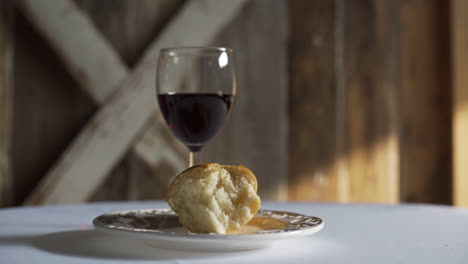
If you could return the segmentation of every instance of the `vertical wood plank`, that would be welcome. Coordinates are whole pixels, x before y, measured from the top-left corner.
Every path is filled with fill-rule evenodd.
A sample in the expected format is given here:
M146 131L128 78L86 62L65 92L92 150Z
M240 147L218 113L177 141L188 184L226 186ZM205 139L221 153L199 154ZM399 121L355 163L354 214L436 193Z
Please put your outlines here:
M287 89L287 0L258 0L249 2L239 15L214 44L231 47L235 50L238 74L238 92L232 113L223 131L212 140L200 156L203 161L214 161L230 164L241 164L248 167L256 174L259 184L259 195L264 199L287 199L287 111L287 104L288 100Z
M343 115L345 134L344 147L345 153L338 153L339 158L345 157L347 161L349 201L398 202L399 178L399 138L398 115L399 77L398 73L399 61L398 36L399 30L399 1L384 0L380 1L366 0L359 1L338 1L344 5L343 30L344 35L343 68L343 81L345 91L344 110L337 115Z
M13 10L10 1L2 1L0 4L0 207L9 205L12 201L11 192L12 173L11 163L12 147L11 143L13 134L12 131L13 105L12 70L13 42Z
M468 33L466 28L468 21L468 1L460 0L451 0L452 8L451 10L452 16L451 26L452 30L452 50L453 80L453 148L454 184L453 183L454 193L454 204L458 206L468 207L468 115Z
M335 48L335 33L335 16L336 12L335 1L323 0L317 1L296 0L289 1L290 37L290 70L290 88L289 111L290 122L289 139L289 199L296 200L333 201L338 199L336 163L336 113Z
M401 86L401 124L401 200L407 202L441 203L450 204L451 200L451 147L450 68L449 32L448 1L428 0L404 0L401 5ZM467 16L467 12L461 16Z
M290 198L295 199L305 199L339 201L398 202L399 184L399 120L398 103L400 83L399 66L399 1L338 1L292 1L291 5L297 9L291 16L291 21L299 21L291 27L298 37L292 37L292 72L291 129L291 159L290 163L291 183Z

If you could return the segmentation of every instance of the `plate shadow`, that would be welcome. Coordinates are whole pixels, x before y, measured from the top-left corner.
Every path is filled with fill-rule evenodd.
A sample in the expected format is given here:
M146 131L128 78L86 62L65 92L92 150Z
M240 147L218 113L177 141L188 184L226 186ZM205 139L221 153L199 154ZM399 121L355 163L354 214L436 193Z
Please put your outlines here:
M245 252L197 252L179 251L155 248L145 245L143 241L136 239L102 233L94 230L86 230L84 231L73 231L53 233L32 238L30 242L33 246L41 250L57 254L81 257L109 259L146 260L165 260L188 259L195 259L214 258L222 256L224 258L230 255L234 256L245 255Z

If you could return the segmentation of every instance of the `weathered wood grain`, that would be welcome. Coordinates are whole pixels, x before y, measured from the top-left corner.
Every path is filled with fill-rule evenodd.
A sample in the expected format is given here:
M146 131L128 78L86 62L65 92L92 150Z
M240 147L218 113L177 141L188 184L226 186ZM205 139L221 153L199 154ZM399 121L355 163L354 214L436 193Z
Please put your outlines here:
M103 40L101 35L95 30L90 19L84 13L79 11L73 1L26 0L17 1L21 8L32 22L45 36L64 61L68 69L84 89L98 102L104 102L114 91L114 87L120 83L128 74L123 62L107 41ZM85 43L90 43L94 48L86 48Z
M13 115L13 95L12 80L13 44L14 42L13 13L11 2L7 1L2 1L0 4L0 207L9 205L12 201L12 163L12 147L13 125L12 121Z
M76 4L80 7L91 20L98 30L108 41L115 51L121 57L123 62L130 68L136 65L141 57L142 53L158 34L169 20L174 15L184 2L183 0L140 0L136 1L120 0L75 0Z
M129 180L128 191L129 199L135 200L150 199L155 200L160 199L164 199L166 191L172 179L182 171L187 168L188 162L188 149L180 142L176 138L161 120L162 119L153 118L148 127L143 130L147 132L143 136L139 138L138 143L134 145L133 152L136 148L139 153L152 153L152 155L132 155L128 157L128 168ZM164 153L160 151L169 141L174 151ZM167 161L177 161L176 163Z
M290 165L291 189L290 198L295 199L338 201L399 202L399 91L400 87L399 62L399 1L343 1L291 1L292 36L291 91L290 110L291 126Z
M134 155L128 158L136 160L130 160L129 165L129 170L131 171L132 175L129 187L129 200L162 200L166 199L166 194L169 186L173 178L179 174L180 170L171 166L166 162L160 162L157 166L151 167L146 166L136 155Z
M57 5L50 5L50 1L19 1L21 9L55 48L74 78L83 86L97 103L102 104L116 91L116 81L123 79L129 75L129 71L124 63L113 49L110 43L103 38L86 15L71 1L62 1ZM153 145L142 147L141 143L131 151L134 155L139 155L141 160L154 162L150 164L145 165L153 168L163 159L167 160L174 166L180 169L186 162L181 162L181 158L164 142L158 141L158 145ZM159 140L160 131L154 125L150 135L146 135L141 141L147 143ZM103 30L115 38L117 29L104 25L104 19L101 15L98 25ZM112 175L122 178L128 177L128 171L123 163L122 167L114 168ZM114 44L124 42L129 39L135 40L129 37L124 37L120 34L120 39L109 39ZM150 29L150 25L146 24L138 27ZM164 2L159 1L158 7L164 6ZM104 77L100 70L101 66L105 71ZM72 47L80 47L80 53ZM67 30L71 28L79 28L82 30ZM108 2L98 2L102 4L111 4ZM146 43L140 43L143 47L148 45ZM158 19L152 13L152 19ZM136 12L141 19L141 12ZM103 198L103 191L99 197ZM133 49L136 44L131 45ZM156 152L164 155L154 154ZM84 52L84 56L79 55ZM98 5L95 1L94 5Z
M453 196L454 204L458 206L468 207L468 114L468 77L467 73L468 69L468 32L465 30L468 22L468 2L461 0L451 0L451 10L452 18L451 22L452 42L452 47L453 87L453 111L452 115L453 119L453 169L454 167Z
M52 203L84 201L88 198L94 186L98 185L116 162L121 158L141 129L154 113L154 90L156 61L160 49L167 45L171 46L192 44L193 45L206 45L232 18L245 1L220 2L216 1L190 1L162 32L155 42L153 42L143 56L143 60L137 67L133 74L121 83L117 92L105 105L74 142L59 162L41 183L28 200L28 203Z
M451 204L451 132L450 85L449 10L447 1L427 0L403 0L400 9L401 41L401 106L401 201L408 202L439 203Z
M264 199L287 200L287 132L288 128L287 115L288 86L287 81L287 27L288 23L287 2L283 0L261 0L259 1L250 1L214 43L218 46L227 46L233 48L235 55L238 89L233 110L222 132L213 139L201 153L201 161L210 162L216 161L225 164L241 164L251 169L255 174L259 183L259 195Z
M399 71L399 42L399 5L398 1L381 1L364 0L360 1L338 1L344 5L343 20L343 75L336 78L343 78L344 92L344 109L337 114L345 116L339 120L344 120L344 131L343 152L338 153L339 157L345 157L348 174L349 201L399 202Z
M13 129L14 135L12 139L13 150L13 205L20 205L60 156L69 142L75 137L81 128L95 112L96 108L92 101L73 79L62 65L60 60L51 48L20 13L16 11L15 22L15 40L13 69L14 83Z
M337 97L335 65L335 50L336 34L335 17L337 13L335 1L322 0L318 1L296 0L289 2L290 26L290 43L289 53L290 57L289 70L290 76L289 125L289 199L296 200L333 201L338 199L336 163L336 107Z
M75 0L77 4L92 21L96 28L115 50L129 69L132 67L143 52L157 34L182 5L183 1L163 0L156 1L150 0L133 1L121 0L105 0L101 1L87 0ZM166 129L154 129L159 127L154 125L147 129L153 129L151 136L159 142L149 142L145 139L138 139L145 142L143 153L155 153L150 160L140 161L148 156L143 157L138 155L141 150L136 151L136 146L122 159L107 177L105 181L96 189L91 201L102 200L125 200L131 196L135 199L138 194L147 188L148 178L159 177L159 173L155 173L154 167L159 167L159 163L169 160L168 164L179 169L186 165L186 161L177 155L177 152L173 151L174 139L163 141L162 134ZM83 42L83 48L94 49L93 43ZM143 183L138 186L132 186L139 182ZM156 189L163 186L151 186ZM144 144L138 144L139 148ZM161 199L161 196L153 199Z

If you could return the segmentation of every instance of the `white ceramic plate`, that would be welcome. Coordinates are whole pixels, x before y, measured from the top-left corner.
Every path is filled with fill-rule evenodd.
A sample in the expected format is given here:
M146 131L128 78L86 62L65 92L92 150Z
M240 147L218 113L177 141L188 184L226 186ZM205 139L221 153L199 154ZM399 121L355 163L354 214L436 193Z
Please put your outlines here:
M314 234L322 229L324 225L323 220L317 217L307 216L301 214L281 211L260 210L254 218L238 232L234 234L223 235L217 234L200 234L188 232L184 227L179 224L178 217L171 209L147 209L145 210L135 210L123 211L106 214L96 217L93 221L94 228L100 231L113 234L121 234L143 239L146 244L160 248L180 250L199 251L236 251L257 249L266 247L277 240Z

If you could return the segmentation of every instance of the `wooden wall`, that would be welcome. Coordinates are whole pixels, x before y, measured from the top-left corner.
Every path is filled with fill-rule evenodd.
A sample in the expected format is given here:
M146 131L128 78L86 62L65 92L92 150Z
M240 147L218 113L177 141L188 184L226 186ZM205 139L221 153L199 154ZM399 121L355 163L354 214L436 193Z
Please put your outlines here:
M455 0L457 9L449 1L435 0L313 0L256 0L246 2L233 19L209 44L233 47L236 51L239 79L238 96L233 112L224 129L203 151L201 160L246 165L255 172L259 180L259 193L264 199L395 203L401 201L452 204L453 188L464 197L463 176L453 179L452 162L463 156L464 118L455 114L463 112L465 88L463 76L464 33L463 29L464 5ZM51 44L50 37L33 24L30 14L19 5L9 20L0 20L0 60L8 59L9 43L14 42L13 73L4 64L0 65L0 101L11 102L0 105L0 187L6 197L11 189L11 200L3 200L3 205L19 205L67 151L68 146L107 101L94 98L79 79L80 73L64 65L64 55ZM72 0L122 60L122 69L130 71L140 65L146 51L187 4L197 1L146 0L138 1L116 0ZM148 140L165 142L177 157L185 157L186 151L160 122L155 125L148 121L145 130L154 130L155 139L142 132L133 139L138 146L128 149L87 200L161 199L179 168L166 160L151 163L134 153L143 151ZM143 158L160 160L160 148ZM4 29L14 24L13 35ZM13 81L13 86L8 85L8 74ZM462 168L454 175L464 175ZM2 12L8 10L2 2Z
M291 82L290 171L291 179L290 194L291 199L393 202L398 202L399 169L398 121L399 97L399 52L398 1L291 1L291 21L292 43L291 48ZM314 185L314 189L310 189L305 186ZM301 32L305 26L306 33Z
M401 112L401 199L405 201L450 204L452 200L452 144L451 113L450 42L449 1L423 0L402 1L400 9L401 37Z
M286 54L287 8L286 1L280 0L272 2L263 0L247 4L217 39L211 44L234 47L239 65L248 63L252 67L239 67L239 95L231 122L210 146L203 153L204 160L245 164L255 171L263 187L260 192L265 197L273 199L286 198L286 178L287 110ZM58 170L53 165L61 156L68 155L67 144L74 141L85 124L91 121L98 108L97 102L79 86L83 85L80 74L68 65L70 58L63 47L59 52L53 50L61 45L42 28L30 25L40 20L30 9L46 3L20 1L17 17L18 46L15 67L18 90L15 100L15 130L19 131L14 142L15 198L13 204L20 204L45 175ZM75 0L75 4L89 17L91 22L122 59L126 67L130 69L135 66L151 43L168 23L189 1L97 1ZM158 163L153 167L148 167L145 161L135 158L131 150L118 164L94 192L88 200L162 199L170 181L179 171L167 162ZM164 128L160 137L172 144L176 152L186 154L186 149L181 150L181 144ZM263 93L275 95L265 97L263 108L252 103ZM265 60L260 72L256 71L253 62L257 59ZM43 193L37 193L30 203L42 198ZM262 11L273 6L273 16ZM28 50L28 43L39 43ZM279 23L279 28L269 27L273 23ZM263 48L269 43L276 43L267 49ZM270 53L277 53L277 58L271 58ZM256 119L264 119L264 123L258 123ZM226 146L230 146L231 151L226 151ZM30 75L29 79L20 77ZM31 91L32 82L36 84ZM33 166L21 166L29 163ZM71 75L67 70L72 69Z
M95 111L95 107L89 97L80 89L78 85L65 69L57 55L39 33L34 29L30 23L20 12L16 12L15 19L15 31L14 68L14 92L13 128L14 134L12 138L13 150L13 204L20 204L39 182L44 175L53 165L60 156L69 142L78 134L80 129Z
M259 194L265 199L279 199L283 200L287 198L287 146L288 142L287 131L288 121L287 48L287 1L281 0L256 0L247 4L244 8L214 43L220 46L231 46L236 52L236 59L238 75L238 92L232 114L221 134L216 137L202 153L202 160L206 162L214 161L226 164L242 164L248 167L256 174L259 184Z
M378 1L317 1L295 0L290 2L291 61L290 65L290 158L289 162L290 198L327 201L422 202L450 204L451 200L451 138L450 48L449 4L445 1L426 0Z
M290 22L289 26L290 34L290 58L289 137L289 181L290 185L289 198L296 200L302 199L334 201L338 199L338 173L335 161L337 150L337 134L338 130L337 121L337 91L335 51L336 32L335 23L335 6L334 1L296 1L290 1L289 10Z
M77 5L85 11L94 23L99 31L103 33L105 37L123 60L127 67L131 68L137 64L146 49L169 20L183 4L182 0L173 1L169 0L158 1L146 0L142 1L112 0L97 1L89 0L76 0ZM113 170L91 198L91 200L112 200L139 199L154 199L161 198L167 185L162 183L160 177L155 177L155 172L146 168L139 160L126 155ZM163 165L155 170L156 172L172 174L177 173L169 166Z

